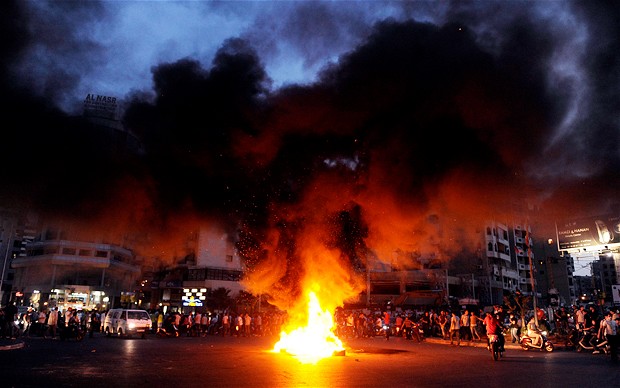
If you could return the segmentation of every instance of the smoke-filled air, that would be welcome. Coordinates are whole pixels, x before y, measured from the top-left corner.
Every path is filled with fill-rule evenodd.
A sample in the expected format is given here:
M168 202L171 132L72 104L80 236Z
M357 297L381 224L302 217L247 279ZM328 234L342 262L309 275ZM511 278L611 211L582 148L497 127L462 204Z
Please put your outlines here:
M135 243L141 254L165 257L200 224L211 224L225 230L247 265L244 284L251 292L269 295L269 302L290 312L306 290L313 289L329 310L365 289L365 271L371 259L413 269L421 259L442 261L476 252L485 219L513 222L517 205L526 207L530 222L553 231L555 219L618 210L619 170L620 13L617 3L593 2L373 2L10 2L3 3L0 87L2 119L0 202L36 210L45 217L66 221L85 234L146 234L149 238ZM140 142L127 148L128 139L94 131L79 109L87 92L119 97L121 122ZM153 30L135 8L148 12L168 6L167 23ZM133 15L133 30L121 22ZM220 14L220 28L209 27Z

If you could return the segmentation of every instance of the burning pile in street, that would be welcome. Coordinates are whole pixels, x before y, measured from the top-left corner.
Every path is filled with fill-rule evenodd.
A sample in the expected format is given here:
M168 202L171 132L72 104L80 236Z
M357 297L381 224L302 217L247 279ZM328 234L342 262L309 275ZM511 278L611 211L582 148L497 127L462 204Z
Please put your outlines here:
M323 310L315 293L309 290L307 301L307 322L289 322L288 327L296 327L289 332L283 331L280 339L276 344L273 350L275 352L285 352L294 356L303 363L317 363L320 359L334 355L344 354L345 350L343 345L339 338L334 334L334 329L333 314L327 310Z

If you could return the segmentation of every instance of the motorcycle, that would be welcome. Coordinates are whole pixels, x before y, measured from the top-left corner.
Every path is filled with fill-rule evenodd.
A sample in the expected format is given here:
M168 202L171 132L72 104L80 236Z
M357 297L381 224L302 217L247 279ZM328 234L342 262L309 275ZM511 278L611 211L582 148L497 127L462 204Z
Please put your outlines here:
M533 338L526 335L528 334L523 335L520 341L520 345L523 350L536 349L545 350L548 352L552 352L554 349L554 345L548 340L546 336L546 331L541 334L541 340L539 344L533 344Z
M499 336L495 334L489 334L488 337L489 345L489 349L492 355L494 361L496 361L500 359L503 355L503 353L500 349L500 343Z
M605 354L609 353L610 348L607 339L599 340L591 333L581 331L579 337L576 348L577 352L581 352L584 350L591 351L602 350ZM593 345L596 344L596 346Z
M178 337L179 336L179 332L175 325L171 325L171 326L167 328L165 327L159 328L157 332L156 331L156 336L160 338L174 337Z
M85 336L85 333L81 326L74 324L70 324L67 326L63 326L59 331L59 336L61 341L63 341L71 339L75 339L77 342L82 341Z
M579 342L581 338L581 334L579 330L575 328L568 329L568 333L565 338L565 347L568 349L578 349L579 347Z

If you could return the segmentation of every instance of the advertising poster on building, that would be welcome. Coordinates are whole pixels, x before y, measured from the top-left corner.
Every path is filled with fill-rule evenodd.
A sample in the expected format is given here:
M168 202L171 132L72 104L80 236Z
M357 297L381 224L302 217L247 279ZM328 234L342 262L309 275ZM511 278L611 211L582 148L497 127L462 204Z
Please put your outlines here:
M612 285L612 290L613 304L616 305L620 305L620 285Z
M569 220L556 225L558 248L560 251L584 248L599 248L606 246L611 249L610 245L620 244L620 216L611 216L592 217Z

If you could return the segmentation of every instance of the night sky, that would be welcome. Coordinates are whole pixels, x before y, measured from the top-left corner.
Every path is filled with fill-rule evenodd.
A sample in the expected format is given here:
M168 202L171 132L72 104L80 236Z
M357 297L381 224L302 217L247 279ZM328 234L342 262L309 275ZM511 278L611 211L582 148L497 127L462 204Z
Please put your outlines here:
M618 197L620 193L620 6L618 2L525 1L359 2L354 1L312 2L142 2L7 1L2 3L0 85L2 118L0 200L6 206L23 205L44 215L82 223L97 231L148 231L160 252L178 243L199 222L212 222L227 231L251 265L281 268L268 281L288 291L305 267L296 259L310 246L321 246L347 265L359 268L369 253L389 261L396 249L442 259L462 250L476 251L482 222L493 218L508 224L525 221L513 203L527 198L542 209L528 215L543 236L554 232L557 219L620 212ZM87 93L118 97L123 124L142 140L143 149L127 151L107 135L93 130L79 117Z

